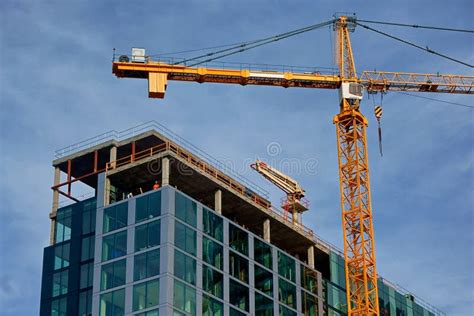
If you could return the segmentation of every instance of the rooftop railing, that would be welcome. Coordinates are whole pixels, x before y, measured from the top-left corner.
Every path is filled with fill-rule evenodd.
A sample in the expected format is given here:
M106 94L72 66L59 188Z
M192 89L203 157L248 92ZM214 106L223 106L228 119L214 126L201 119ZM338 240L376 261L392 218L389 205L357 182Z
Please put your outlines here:
M194 154L200 156L205 162L221 171L230 175L252 190L266 198L270 197L267 191L248 179L239 174L229 167L201 149L178 135L169 129L155 121L150 121L143 124L118 132L114 130L109 131L57 150L55 152L55 158L59 159L79 151L110 141L121 141L141 134L146 132L155 130L175 143L185 148Z

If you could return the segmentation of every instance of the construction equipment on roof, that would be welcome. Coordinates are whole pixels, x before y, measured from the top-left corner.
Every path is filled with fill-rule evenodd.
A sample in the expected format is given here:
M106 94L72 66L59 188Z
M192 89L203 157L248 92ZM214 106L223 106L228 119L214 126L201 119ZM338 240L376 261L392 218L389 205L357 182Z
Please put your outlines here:
M201 83L223 83L232 84L314 88L339 90L339 112L332 121L336 126L344 246L346 281L347 308L349 316L358 315L379 315L379 306L370 185L366 131L368 121L360 111L360 104L364 89L370 93L395 91L464 94L474 94L474 76L444 74L426 74L399 72L363 71L359 77L356 71L349 33L354 31L357 25L430 53L473 68L471 65L372 28L359 22L355 16L341 15L329 21L264 39L245 43L196 57L176 62L154 61L142 50L129 61L128 57L113 61L113 73L119 78L139 78L148 80L149 98L164 98L168 81L189 81ZM325 74L319 71L309 72L295 72L288 68L281 71L256 70L251 68L229 69L222 67L211 68L198 65L305 32L324 27L332 24L336 40L336 57L339 73L335 74ZM453 30L440 28L416 26L440 30ZM361 21L369 24L374 21Z
M303 199L305 195L305 190L300 186L298 182L262 161L256 159L255 163L251 164L251 168L255 170L272 183L286 193L286 199L282 202L282 207L287 213L291 212L293 224L298 224L300 216L298 215L308 210L308 205L307 201Z

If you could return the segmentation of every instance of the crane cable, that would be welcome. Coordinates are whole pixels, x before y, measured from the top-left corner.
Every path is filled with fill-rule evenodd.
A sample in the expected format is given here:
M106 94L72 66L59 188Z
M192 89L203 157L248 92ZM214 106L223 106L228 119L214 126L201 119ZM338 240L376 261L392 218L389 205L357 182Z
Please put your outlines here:
M202 61L198 61L190 66L190 67L194 66L232 55L238 53L267 44L287 38L293 36L316 29L332 24L335 20L330 20L325 22L313 25L273 36L264 38L263 39L247 42L225 49L205 54L191 58L186 59L179 62L173 64L184 64L190 61L194 61L202 58L222 54L218 56L207 59Z
M472 65L454 58L448 56L440 53L433 50L428 47L423 47L408 41L381 31L377 30L373 28L355 21L356 24L364 28L380 34L401 42L414 47L428 52L441 57L472 68L474 68L474 65Z
M474 30L459 29L449 28L440 27L428 26L412 24L407 24L390 22L386 22L369 20L365 20L357 19L357 21L374 24L378 24L396 26L409 27L423 29L439 30L444 31L461 32L470 33L474 33Z

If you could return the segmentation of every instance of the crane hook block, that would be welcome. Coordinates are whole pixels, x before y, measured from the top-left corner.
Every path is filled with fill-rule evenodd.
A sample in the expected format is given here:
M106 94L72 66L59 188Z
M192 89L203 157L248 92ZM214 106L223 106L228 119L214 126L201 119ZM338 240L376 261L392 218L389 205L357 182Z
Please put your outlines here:
M376 118L379 119L382 117L382 113L383 111L381 106L376 106L374 109L374 113Z

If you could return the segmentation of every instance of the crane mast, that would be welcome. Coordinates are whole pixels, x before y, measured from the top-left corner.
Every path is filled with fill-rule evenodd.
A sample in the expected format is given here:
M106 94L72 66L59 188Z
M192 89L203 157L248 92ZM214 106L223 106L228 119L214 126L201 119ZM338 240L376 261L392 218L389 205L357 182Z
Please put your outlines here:
M336 126L338 153L340 187L345 263L346 290L348 315L379 315L379 309L373 223L370 188L366 131L368 121L359 110L359 105L362 98L362 93L358 93L357 78L350 40L349 33L355 26L353 18L342 16L334 25L338 44L337 57L340 74L342 82L340 88L340 112L333 118Z
M284 174L278 170L270 166L262 161L258 160L254 163L250 167L259 173L268 180L279 188L286 193L287 197L283 204L283 208L287 211L291 211L293 224L298 224L298 214L308 210L307 204L303 203L302 199L305 194L305 190L301 187L297 181Z
M113 73L120 78L130 78L147 79L149 98L164 98L168 81L185 81L203 83L222 83L231 84L310 88L339 90L339 113L332 119L336 127L344 246L347 304L348 316L379 315L379 309L373 223L366 132L368 122L359 109L364 89L370 92L379 92L398 91L461 94L474 94L474 76L445 74L426 74L398 72L364 71L358 79L349 35L356 27L356 17L340 16L332 21L336 40L336 58L339 70L339 75L314 72L284 72L249 69L234 69L186 66L171 62L153 61L145 55L144 51L137 55L132 54L132 61L125 54L113 61ZM302 194L296 190L296 182L268 166L264 168L261 161L255 168L260 168L259 172L287 193L288 199L295 199Z

